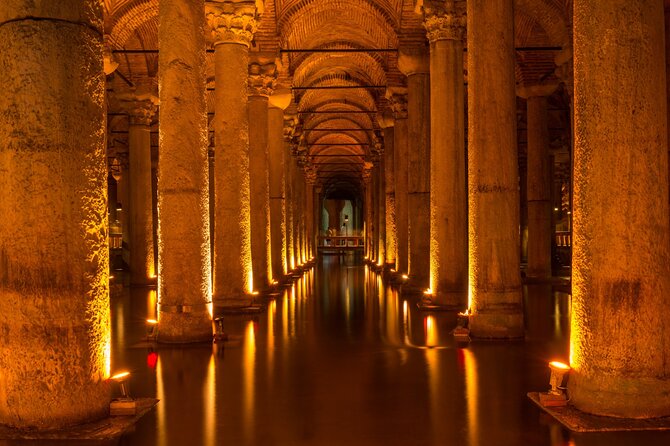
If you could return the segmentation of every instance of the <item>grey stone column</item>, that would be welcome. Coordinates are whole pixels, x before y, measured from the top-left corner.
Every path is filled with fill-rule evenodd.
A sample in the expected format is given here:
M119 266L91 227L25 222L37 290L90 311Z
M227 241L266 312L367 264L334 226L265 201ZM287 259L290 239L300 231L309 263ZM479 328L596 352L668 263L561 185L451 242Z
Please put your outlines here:
M213 300L216 306L234 306L247 303L254 287L252 270L250 213L249 142L249 125L247 113L247 82L249 58L249 46L257 26L258 12L254 1L237 1L228 0L217 3L206 3L207 19L215 44L215 54L214 58L216 85L214 126L215 130L215 204Z
M0 216L0 424L26 429L59 429L105 417L109 412L110 386L106 381L110 371L109 257L107 237L107 167L105 141L105 84L102 41L103 16L102 3L93 0L74 2L0 2L0 110Z
M161 101L161 112L159 126L160 156L158 162L158 287L159 341L179 343L212 340L211 312L211 279L209 191L208 129L206 95L205 37L202 31L205 25L204 0L189 2L178 0L162 0L159 4L159 94Z
M406 274L408 270L408 202L407 198L408 170L408 154L409 150L408 143L407 108L407 89L395 87L387 90L387 97L392 108L395 120L394 133L394 175L396 214L396 262L395 269L400 274Z
M552 181L549 148L549 132L547 112L547 97L556 90L557 84L531 86L518 89L517 94L522 97L527 99L527 135L528 142L527 191L528 229L527 269L526 273L528 277L543 279L550 278L552 274L551 263L551 248L553 235L551 193Z
M468 161L469 215L470 325L471 334L476 337L499 338L523 337L524 332L520 270L518 161L516 139L516 113L514 32L514 0L502 0L491 2L484 0L469 0L467 4L468 78Z
M156 284L156 279L154 248L152 174L151 157L151 144L150 125L156 113L158 104L158 98L151 94L126 94L118 96L121 108L128 112L129 126L129 170L128 193L129 197L128 212L129 245L130 255L130 285L141 286Z
M252 62L249 66L249 98L248 107L249 129L249 147L251 244L254 286L255 290L267 290L272 284L270 225L270 205L268 147L268 99L275 87L277 74L276 66L273 62L275 54L267 55L260 55L255 54Z
M431 96L430 120L431 124L430 167L430 284L432 304L460 309L467 307L468 265L467 222L467 187L465 175L465 146L463 52L463 42L466 22L464 1L448 5L444 2L428 1L424 3L425 26L430 46L430 80Z
M574 109L575 129L572 309L570 351L572 371L567 382L571 403L583 411L600 415L636 418L670 416L670 362L667 355L670 342L670 312L668 306L670 291L667 127L665 87L664 40L663 2L659 0L637 2L611 0L607 2L581 1L574 5Z
M288 272L287 260L287 233L285 207L286 198L285 185L284 111L291 101L290 92L276 91L270 98L270 106L268 112L268 139L269 175L270 221L271 255L271 262L273 278L277 281L282 280Z
M430 105L430 89L429 58L427 52L420 48L401 48L398 59L399 69L407 76L408 90L408 139L411 145L408 157L408 210L408 235L409 239L408 246L409 257L408 266L409 281L405 289L413 292L426 290L429 286L430 266Z

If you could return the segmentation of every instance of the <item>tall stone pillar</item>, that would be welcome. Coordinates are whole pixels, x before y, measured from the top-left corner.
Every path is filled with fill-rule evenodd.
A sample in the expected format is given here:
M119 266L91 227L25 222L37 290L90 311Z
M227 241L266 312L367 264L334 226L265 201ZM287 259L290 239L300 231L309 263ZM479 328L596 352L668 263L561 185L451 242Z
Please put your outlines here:
M520 273L519 236L519 196L516 136L515 58L513 25L514 21L513 0L488 1L484 0L468 0L467 5L468 78L468 160L469 218L470 325L471 334L476 337L503 338L521 337L524 333Z
M600 415L636 418L670 416L670 362L667 355L670 342L670 286L667 126L665 90L664 41L663 1L659 0L636 2L612 0L607 2L579 1L574 6L575 129L572 312L571 329L571 370L568 386L571 401L579 410ZM617 85L616 94L611 91L611 85Z
M213 36L215 53L214 59L216 84L214 125L215 133L215 204L213 301L220 306L235 306L248 301L248 294L254 290L252 270L250 216L249 135L249 125L247 113L247 83L249 56L248 49L257 26L258 12L254 1L226 1L206 3L206 17Z
M158 307L159 323L158 340L162 342L189 342L211 340L212 331L209 307L211 300L208 128L206 96L205 36L202 31L205 25L204 0L189 2L178 0L162 0L159 4L159 94L161 101L161 116L159 124L160 156L158 162Z
M154 250L153 207L150 124L156 113L158 104L158 98L151 94L127 94L118 96L121 108L128 113L129 123L129 170L128 193L129 197L128 218L130 261L130 285L142 286L155 284L156 278Z
M431 90L430 111L431 132L430 155L430 284L432 304L462 309L467 306L468 262L467 223L467 184L465 176L465 146L463 52L463 41L466 23L465 2L446 2L429 1L424 3L425 26L430 44L430 86Z
M311 176L306 179L306 219L305 217L306 225L306 260L311 261L314 256L314 242L315 238L314 229L315 228L314 221L314 192L315 186L314 186L316 178Z
M394 150L394 121L391 110L388 110L378 117L378 121L383 130L384 150L384 205L385 215L384 219L385 225L385 255L383 261L385 269L391 269L395 268L396 256L396 210L395 187Z
M394 180L396 209L396 263L395 268L398 273L405 274L408 270L408 204L407 191L408 177L408 156L409 150L407 116L407 93L405 88L396 88L387 90L387 95L395 118L394 135L394 166L395 176Z
M293 159L292 150L293 144L292 139L293 127L291 124L295 121L284 119L284 150L285 192L286 196L284 205L285 209L286 243L287 249L287 268L290 272L295 269L297 265L295 261L295 252L293 216L293 207L294 195L292 179Z
M123 261L129 264L130 260L129 245L130 247L130 237L128 225L129 195L129 170L128 151L116 151L116 157L119 162L119 178L117 181L117 198L121 205L121 210L120 219L122 231L122 255Z
M0 2L0 110L0 216L0 424L26 429L58 429L104 417L109 413L109 401L110 333L107 221L105 118L102 34L103 22L102 1L84 0L76 2Z
M528 277L544 279L550 278L552 274L551 263L551 248L553 236L551 195L552 181L549 148L549 132L547 112L547 96L551 95L557 88L556 84L525 87L518 89L517 94L522 97L527 99L527 132L528 138L527 191L528 231L527 268L526 273Z
M408 139L411 143L408 159L408 210L408 225L409 281L405 289L413 291L423 291L429 287L430 265L430 121L430 82L428 54L421 48L406 48L399 50L398 67L407 77L408 89Z
M287 229L285 223L286 216L285 211L285 164L284 131L284 111L290 103L291 99L290 91L276 91L270 98L270 106L268 112L268 141L269 175L270 221L271 259L272 274L275 281L281 280L288 273L287 256Z
M255 55L252 62L249 66L249 76L248 83L249 89L248 116L250 125L249 142L250 199L251 219L251 242L254 288L258 290L268 289L272 284L270 225L270 206L269 175L270 165L268 161L268 99L275 87L277 74L276 66L274 62L274 54L270 55Z
M385 174L384 151L382 143L378 143L376 147L378 160L376 171L377 179L377 186L375 192L377 197L376 200L376 206L377 216L376 220L377 224L377 242L376 263L378 267L383 267L385 263L386 239L386 223L385 219L386 215L385 204L386 204L385 181Z

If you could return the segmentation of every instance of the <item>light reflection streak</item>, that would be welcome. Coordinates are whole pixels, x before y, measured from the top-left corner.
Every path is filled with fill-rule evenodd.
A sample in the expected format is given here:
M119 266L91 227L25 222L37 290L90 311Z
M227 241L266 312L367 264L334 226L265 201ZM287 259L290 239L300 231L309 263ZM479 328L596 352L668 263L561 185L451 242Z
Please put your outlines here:
M470 350L466 349L461 350L464 356L465 382L466 393L465 397L467 408L468 421L469 444L479 444L478 439L478 375L476 358Z
M268 374L267 378L268 382L272 382L274 376L273 372L274 368L275 335L274 332L275 319L276 319L277 304L275 300L270 303L267 315L268 319L267 328L267 349L266 347L268 364L267 368Z
M290 305L289 313L287 321L290 321L290 339L294 339L296 335L296 319L295 321L296 311L297 289L295 283L291 290L289 305Z
M146 319L152 319L159 320L159 315L157 309L157 290L149 290L149 295L147 301L147 315Z
M157 415L157 426L156 426L158 441L158 446L167 446L167 437L168 427L166 421L166 404L164 384L163 379L162 362L159 354L157 361L155 370L156 372L156 397L159 401L156 407Z
M426 338L426 347L435 347L438 343L438 336L435 319L433 315L427 315L424 319L425 332Z
M243 361L242 361L244 381L243 416L243 423L246 436L250 444L253 443L254 421L255 381L255 359L256 351L255 330L253 321L248 321L245 333L243 349Z
M287 291L283 294L282 311L282 339L285 344L289 338L289 318L288 320L289 315L288 310L289 312L289 294L292 293L292 289Z
M216 370L214 354L211 354L208 366L206 381L203 388L204 414L204 433L205 445L210 446L214 446L216 443Z

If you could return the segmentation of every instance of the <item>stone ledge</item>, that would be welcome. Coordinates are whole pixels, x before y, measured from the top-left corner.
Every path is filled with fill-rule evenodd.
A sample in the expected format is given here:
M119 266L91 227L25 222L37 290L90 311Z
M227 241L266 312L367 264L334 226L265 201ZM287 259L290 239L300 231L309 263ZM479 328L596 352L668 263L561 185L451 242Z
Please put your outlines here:
M564 426L574 432L605 432L628 431L670 431L670 417L647 419L634 419L607 417L589 414L581 411L570 405L563 407L544 407L539 403L539 392L529 392L527 395L529 399L541 409L553 417Z
M159 400L152 398L135 398L137 405L137 413L133 416L111 416L98 421L71 427L65 430L46 431L46 432L16 429L9 427L0 425L0 440L111 440L119 437L130 430L137 422L140 418L146 414L157 404Z

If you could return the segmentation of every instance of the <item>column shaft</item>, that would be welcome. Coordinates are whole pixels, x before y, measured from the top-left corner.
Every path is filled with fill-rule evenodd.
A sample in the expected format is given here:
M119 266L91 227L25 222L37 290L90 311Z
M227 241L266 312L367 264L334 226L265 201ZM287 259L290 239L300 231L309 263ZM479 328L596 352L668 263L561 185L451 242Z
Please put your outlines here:
M670 364L667 347L670 343L670 295L667 126L665 88L664 41L663 1L657 0L630 3L624 0L612 0L607 2L580 1L575 3L574 26L575 120L573 263L571 339L571 372L568 384L571 403L584 412L617 417L657 417L670 415Z
M412 148L409 152L408 167L408 209L412 210L408 214L408 242L409 260L408 267L410 278L410 285L419 290L424 290L429 287L430 259L430 90L430 77L425 71L408 74L408 131L409 139L412 143Z
M469 134L468 138L469 206L470 282L471 304L470 328L472 336L498 338L519 337L524 333L520 276L519 241L519 196L516 133L515 59L513 26L514 22L513 0L488 1L472 0L467 3Z
M376 190L377 200L377 226L378 230L377 241L377 251L376 262L378 266L384 266L385 262L386 240L386 223L385 218L386 214L385 207L386 199L384 170L385 170L383 154L382 153L377 169L378 184Z
M107 237L107 170L104 123L105 103L102 45L103 12L101 1L85 0L78 2L0 2L0 92L0 192L0 367L0 424L27 429L57 429L105 417L109 412L110 388L106 380L110 370L109 255Z
M465 177L465 148L463 66L463 45L460 39L438 40L431 43L430 63L431 107L430 117L431 121L430 208L430 270L431 276L430 287L433 293L433 303L463 309L467 304L468 263L467 226L467 185Z
M287 252L287 266L289 271L294 270L297 265L296 261L294 217L294 196L293 173L293 166L294 160L291 151L291 142L285 142L284 148L285 158L285 191L286 195L285 204L285 223L287 236L286 240Z
M396 256L396 209L395 188L394 155L394 127L389 126L384 129L384 164L385 186L385 254L384 262L387 268L395 268Z
M158 297L160 325L158 339L162 342L187 342L211 340L212 334L210 310L212 284L211 277L208 134L205 61L205 38L202 32L205 23L204 0L185 2L178 0L161 0L159 7L159 42L161 54L159 61L159 91L161 106L159 129L160 153L158 169L158 258L159 262Z
M233 303L245 299L245 294L253 291L250 219L249 137L247 106L248 49L244 44L223 42L215 45L215 74L216 78L215 105L218 111L214 117L215 139L216 150L215 157L215 200L216 206L215 219L214 302L220 304Z
M527 101L528 166L527 180L528 240L528 257L527 276L531 277L546 278L551 277L551 245L553 234L551 222L552 213L551 204L551 191L552 179L550 174L549 137L546 96L530 96Z
M278 281L285 276L288 270L286 259L287 255L285 215L285 169L283 131L283 109L271 106L268 111L268 155L269 159L270 217L271 261L273 278Z
M271 259L270 226L268 143L268 96L254 95L249 97L248 108L249 121L254 124L250 126L249 141L250 200L251 234L251 243L254 283L254 288L258 290L268 289L272 282Z
M408 142L407 121L406 117L396 118L395 124L394 141L395 192L396 206L396 272L403 274L408 272L408 198L407 194L408 174L408 155L409 149Z
M151 164L151 138L149 125L143 123L131 124L129 128L129 216L130 272L130 285L146 285L155 283L156 278L154 252L153 210Z

